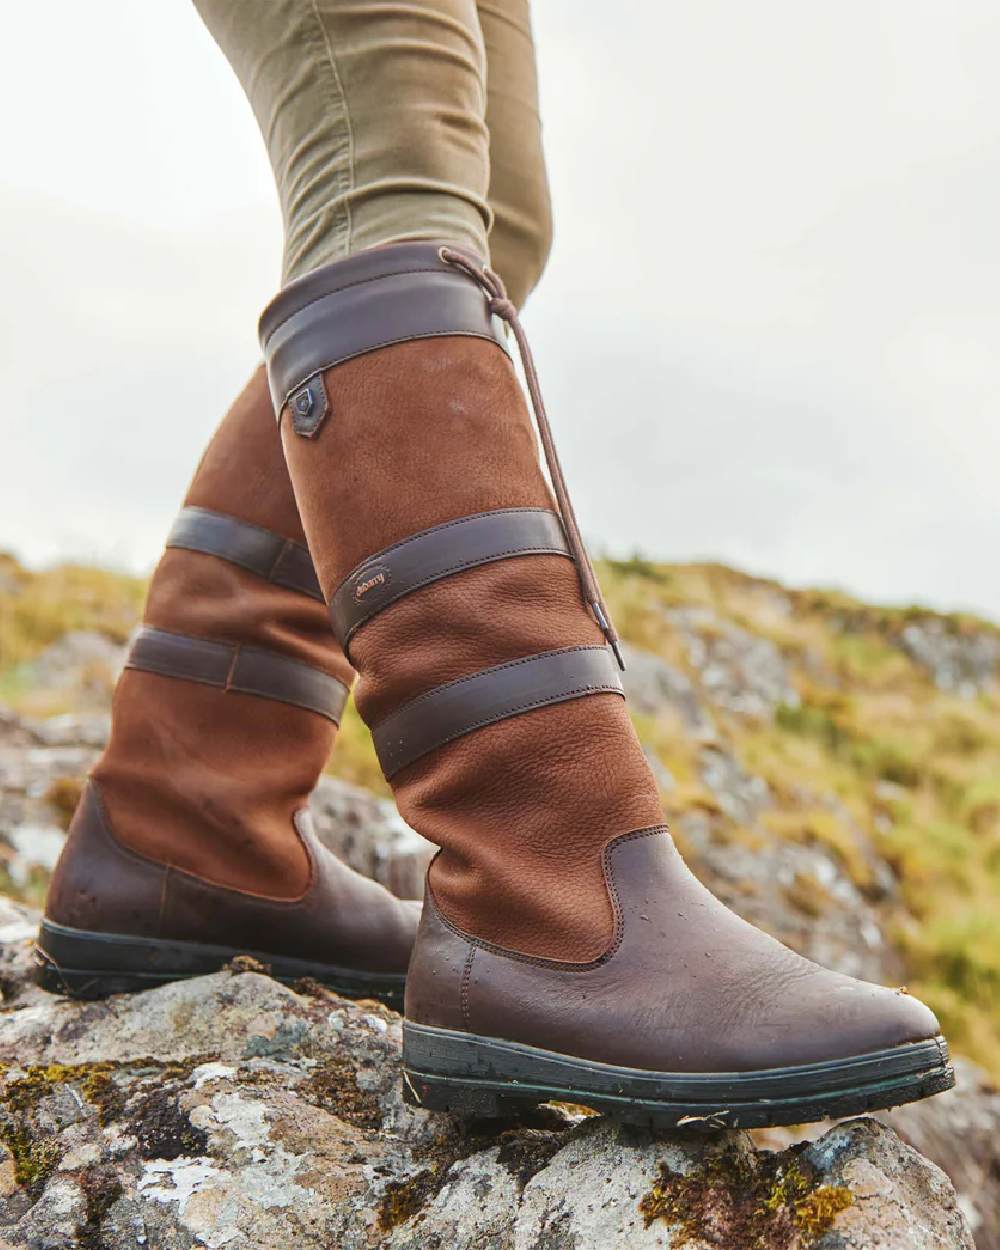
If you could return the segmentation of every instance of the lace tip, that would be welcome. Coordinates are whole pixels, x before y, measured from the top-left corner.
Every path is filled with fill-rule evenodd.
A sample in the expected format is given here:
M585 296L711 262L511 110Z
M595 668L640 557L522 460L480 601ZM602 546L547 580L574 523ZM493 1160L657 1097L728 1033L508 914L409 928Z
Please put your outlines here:
M622 672L626 671L626 665L617 633L611 624L599 600L593 600L590 605L596 620L604 634L607 643L610 647Z

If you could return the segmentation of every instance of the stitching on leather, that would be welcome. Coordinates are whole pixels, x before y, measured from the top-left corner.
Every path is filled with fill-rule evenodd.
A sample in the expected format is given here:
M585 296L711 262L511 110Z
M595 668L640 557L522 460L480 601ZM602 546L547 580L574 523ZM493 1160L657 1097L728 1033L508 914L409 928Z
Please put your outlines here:
M328 681L340 686L345 693L349 693L348 686L334 675L314 666L272 650L255 646L251 644L241 645L241 650L248 656L264 658L267 662L275 663L280 667L296 668L307 679L325 685Z
M391 554L400 551L411 544L422 540L429 535L472 523L486 517L498 517L529 514L536 515L547 515L559 519L556 513L550 509L535 507L520 507L514 508L489 510L461 517L429 527L374 553L356 565L341 582L335 594L358 573L371 565L379 562Z
M185 513L198 513L199 515L220 518L227 521L233 522L240 527L256 531L282 543L286 543L307 552L308 548L302 544L278 534L266 527L245 520L232 514L222 512L194 505L185 505L178 514L174 524L181 520Z
M381 731L384 726L391 723L394 718L400 716L404 711L436 696L442 691L454 688L489 674L497 673L546 658L558 655L566 655L577 652L602 652L607 650L604 646L582 644L536 654L488 668L441 685L412 699L406 703L377 727L375 731Z
M271 561L266 575L268 581L273 581L278 567L286 553L288 546L288 540L279 544Z
M427 331L405 335L397 338L383 340L344 355L338 356L332 360L311 369L285 392L277 412L279 420L293 394L312 379L341 364L385 347L437 337L474 337L493 343L507 356L506 347L495 335L481 331L466 329L448 329L437 331Z
M602 853L602 872L611 902L615 922L611 944L606 951L592 961L576 963L531 956L516 952L468 933L449 920L443 913L428 882L427 894L441 923L460 940L499 957L535 966L570 972L593 970L607 963L618 951L624 938L624 920L617 888L613 879L612 855L616 848L630 841L670 833L667 825L658 825L621 835L607 843Z
M470 1023L470 987L472 966L476 951L475 945L470 945L468 954L465 960L460 991L460 1005L461 1015L464 1027L468 1030Z
M336 676L275 651L246 644L231 644L158 630L173 639L181 639L191 650L201 654L216 655L227 652L228 664L225 677L216 678L179 672L176 667L167 667L169 662L142 658L140 662L134 662L130 651L125 667L175 679L192 681L226 691L270 699L307 710L338 723L350 692L348 686ZM262 682L252 686L238 671L242 656L252 659L258 656L293 678L300 678L317 691L317 697L312 703L268 687Z
M437 739L403 764L392 766L392 776L428 754L473 731L531 710L591 694L614 694L625 697L620 684L609 685L602 681L600 685L590 684L562 689L544 697L503 709L461 726L449 735ZM439 695L442 690L451 690L467 681L477 681L486 675L490 675L557 655L570 655L575 651L606 651L604 646L567 646L555 651L542 651L535 655L527 655L518 660L510 660L489 669L484 669L435 687L407 702L375 727L376 742L375 751L381 763L381 752L376 738L390 733L392 724L411 709Z
M173 864L155 859L133 849L120 841L112 829L98 784L91 778L87 784L94 800L100 832L111 842L113 851L121 856L134 861L138 867L153 869L165 875L172 873L205 888L244 898L250 898L257 904L278 909L298 906L309 891L311 885L298 897L291 899L281 899L239 890L211 880ZM305 846L311 862L318 874L318 866L313 856L313 850L300 828L297 818L303 814L303 808L293 815L293 823L300 840Z
M156 860L133 851L120 842L108 828L108 834L120 849L140 862L162 870L204 889L240 898L252 900L255 906L270 908L277 911L299 907L314 885L316 878L311 876L310 882L301 894L293 898L277 898L235 888L212 880L174 864ZM313 858L312 848L306 843L296 823L295 828L309 855L311 872L316 871L318 878L318 866ZM293 817L293 824L300 813L301 809Z
M316 713L338 724L349 694L349 688L336 677L312 666L268 650L247 645L237 648L248 657L261 657L280 669L296 669L303 679L317 689L317 697L314 702L306 702L301 698L269 688L263 680L252 686L248 677L240 678L236 671L239 657L235 660L227 689L232 691L270 699ZM340 691L330 689L327 683L334 683ZM319 695L327 695L325 700Z
M113 830L98 783L90 778L86 787L93 801L100 833L110 842L114 853L135 863L138 868L156 871L162 874L159 922L161 923L166 894L166 878L171 873L204 888L238 897L252 899L255 904L279 910L299 906L318 878L318 866L311 843L300 827L299 820L305 809L300 809L292 817L297 836L305 848L310 861L311 882L299 896L289 899L282 899L240 890L211 880L171 863L155 859L136 850L121 842Z
M311 585L307 586L292 574L279 581L278 575L287 555L298 556L307 560L312 570L312 559L307 547L266 528L243 520L232 515L194 506L187 506L178 514L165 545L168 549L183 550L216 558L248 571L265 580L316 598ZM195 513L202 517L218 518L239 528L249 530L268 539L275 554L270 559L270 564L253 563L250 559L233 553L223 541L217 546L195 545L195 539L186 537L174 538L173 531L184 518L185 513Z
M421 750L420 754L399 765L393 766L392 776L430 752L443 746L478 729L527 712L592 694L611 693L624 697L620 686L593 685L573 688L537 700L507 708L491 716L463 726L447 736L436 741Z
M389 279L420 274L435 274L439 276L450 277L448 270L440 268L421 267L413 269L402 269L389 273L384 273L357 280L334 288L316 296L292 310L271 329L263 345L265 350L276 332L290 320L325 299L341 294L345 291Z
M162 629L158 626L144 625L140 629L130 650L130 655L143 640L156 642L158 638L165 638L182 642L189 650L197 652L201 657L220 656L222 652L228 653L235 644L184 634Z
M186 674L180 674L174 669L169 668L158 662L150 660L139 663L134 661L130 658L123 667L133 671L149 673L179 680L188 680L203 684L219 689L226 689L226 682L224 678L215 678L204 676L193 676Z
M97 817L97 822L101 832L112 844L112 848L115 852L128 859L133 860L141 867L151 867L165 872L170 866L163 861L155 860L121 842L112 829L109 816L98 783L90 777L85 785L84 796L89 791L93 799Z
M162 937L167 908L168 885L173 866L167 863L162 876L159 896L156 934L158 939Z
M476 558L472 558L436 571L417 582L398 588L390 598L376 604L350 628L344 639L345 643L351 639L355 633L377 615L409 595L436 582L454 574L510 558L535 555L554 555L570 558L570 553L565 548L521 547L492 553Z

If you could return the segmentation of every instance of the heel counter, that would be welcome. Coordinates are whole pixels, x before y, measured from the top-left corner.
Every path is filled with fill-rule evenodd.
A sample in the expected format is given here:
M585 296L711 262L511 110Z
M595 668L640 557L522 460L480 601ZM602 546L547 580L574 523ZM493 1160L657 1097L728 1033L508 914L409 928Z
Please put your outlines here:
M45 918L73 928L154 937L158 935L161 901L168 868L145 859L126 849L113 837L96 782L88 780L70 826L66 843L51 877L45 905Z
M464 940L444 923L437 909L429 884L425 880L425 899L407 975L405 994L405 1017L416 1023L451 1029L463 1029L467 1027L463 1005L463 987L476 947Z

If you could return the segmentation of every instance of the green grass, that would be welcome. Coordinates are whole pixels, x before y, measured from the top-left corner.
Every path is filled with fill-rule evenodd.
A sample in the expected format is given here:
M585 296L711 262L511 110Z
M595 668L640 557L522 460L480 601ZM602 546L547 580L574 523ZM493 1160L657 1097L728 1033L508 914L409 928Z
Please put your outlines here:
M9 555L0 552L0 682L7 683L0 690L18 689L17 667L30 660L69 631L86 630L104 634L116 642L124 642L139 617L145 592L145 580L112 572L68 564L37 572L24 571Z

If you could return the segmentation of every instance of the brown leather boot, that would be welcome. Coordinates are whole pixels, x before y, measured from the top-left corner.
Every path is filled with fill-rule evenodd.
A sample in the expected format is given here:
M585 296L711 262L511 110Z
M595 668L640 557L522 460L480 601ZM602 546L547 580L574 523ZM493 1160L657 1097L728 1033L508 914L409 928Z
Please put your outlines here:
M290 474L335 629L360 676L355 695L405 819L442 849L432 865L406 992L405 1063L408 1097L424 1107L494 1114L508 1103L565 1100L660 1124L765 1125L843 1114L918 1099L953 1083L933 1013L911 997L820 969L736 917L692 878L664 829L657 791L627 716L616 661L617 642L579 538L522 331L496 277L448 248L409 243L375 250L324 268L289 286L262 315L261 334ZM527 409L496 318L510 322L521 351L557 503L543 480Z
M91 775L51 882L38 943L42 984L55 991L93 997L214 970L239 953L250 953L284 980L311 976L354 998L373 996L399 1007L420 905L402 902L342 864L318 842L309 824L308 797L328 757L354 675L330 629L282 457L262 368L229 412L204 456L150 585L143 627L135 638L115 693L110 744Z

